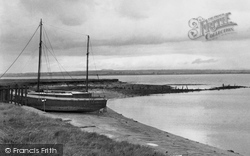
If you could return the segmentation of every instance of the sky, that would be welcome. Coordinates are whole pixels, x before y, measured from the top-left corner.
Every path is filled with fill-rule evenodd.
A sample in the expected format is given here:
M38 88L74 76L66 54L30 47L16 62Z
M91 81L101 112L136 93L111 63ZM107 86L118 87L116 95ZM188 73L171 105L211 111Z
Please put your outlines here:
M250 69L250 19L250 1L246 0L0 0L0 73L4 73L21 52L37 28L41 18L43 21L43 42L49 50L44 49L42 71L56 71L65 70L70 71L85 70L86 66L86 45L87 39L86 35L90 35L90 70L114 69L119 70L154 69ZM192 29L189 25L189 19L201 17L205 19L231 12L229 19L238 25L233 27L234 32L219 37L213 40L206 40L204 36L192 41L188 36L188 32ZM15 63L8 71L8 73L19 72L23 73L37 71L39 36L39 31L37 31L33 39L19 58Z

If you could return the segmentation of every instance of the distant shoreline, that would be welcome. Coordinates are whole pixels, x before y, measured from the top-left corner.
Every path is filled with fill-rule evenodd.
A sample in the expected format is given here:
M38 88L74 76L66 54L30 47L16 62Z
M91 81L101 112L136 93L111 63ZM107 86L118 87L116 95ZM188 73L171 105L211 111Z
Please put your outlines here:
M92 76L101 75L99 76L104 76L123 75L190 75L209 74L250 74L250 70L187 70L180 69L176 70L101 70L89 71L89 75ZM70 72L51 72L53 73L45 72L41 73L43 77L44 76L64 76L69 77L69 75L72 76L83 76L87 73L86 72L80 71L72 71ZM9 73L4 75L4 77L33 77L37 76L37 73L33 73L32 72L28 73Z

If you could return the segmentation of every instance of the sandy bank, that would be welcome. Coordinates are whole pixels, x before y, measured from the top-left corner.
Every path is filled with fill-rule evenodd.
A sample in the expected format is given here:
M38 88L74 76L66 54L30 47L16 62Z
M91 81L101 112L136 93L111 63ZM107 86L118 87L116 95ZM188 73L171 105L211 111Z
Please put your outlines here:
M90 132L95 132L109 137L117 141L127 141L131 143L144 145L149 146L167 155L174 156L172 155L195 156L240 156L237 154L219 149L183 138L163 131L157 129L146 125L142 124L131 119L126 118L110 109L104 114L90 113L85 114L79 113L46 113L27 106L23 106L23 108L30 111L37 112L38 114L54 118L60 118L69 123L80 128L85 131Z

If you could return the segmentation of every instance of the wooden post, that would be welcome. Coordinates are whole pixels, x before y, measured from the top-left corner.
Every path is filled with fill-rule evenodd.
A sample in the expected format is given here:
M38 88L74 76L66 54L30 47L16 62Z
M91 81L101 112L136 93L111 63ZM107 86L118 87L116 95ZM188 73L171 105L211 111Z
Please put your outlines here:
M10 88L10 103L14 102L13 101L13 88Z
M2 103L2 88L0 88L0 100Z
M2 87L1 92L1 100L3 103L4 99L4 89Z
M3 103L4 99L4 89L2 87L1 92L1 100Z
M18 106L20 103L20 87L18 87Z
M6 89L6 103L9 103L10 96L8 95L10 95L9 92L10 94L9 89L9 85Z
M5 88L3 88L2 91L2 102L5 102Z
M7 88L4 89L4 94L3 98L4 98L3 102L7 102Z
M8 86L7 91L7 102L10 103L10 86Z
M15 97L14 104L17 104L18 96L17 95L18 85L15 85L15 89L14 87L15 91Z
M22 85L21 90L21 99L20 104L23 105L24 105L23 96L24 91L23 93L23 91L24 87Z
M25 85L25 103L24 103L26 106L28 101L27 96L28 92L27 89L27 85Z
M5 92L4 88L2 88L1 98L2 100L0 101L4 102L5 98L4 100L4 94L5 96L4 92Z

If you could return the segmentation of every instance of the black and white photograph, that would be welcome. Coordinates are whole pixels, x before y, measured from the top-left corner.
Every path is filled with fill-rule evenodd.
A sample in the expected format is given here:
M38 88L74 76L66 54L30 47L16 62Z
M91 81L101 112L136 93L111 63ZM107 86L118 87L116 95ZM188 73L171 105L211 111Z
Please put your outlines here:
M0 156L120 156L250 156L250 20L250 1L246 0L0 0Z

